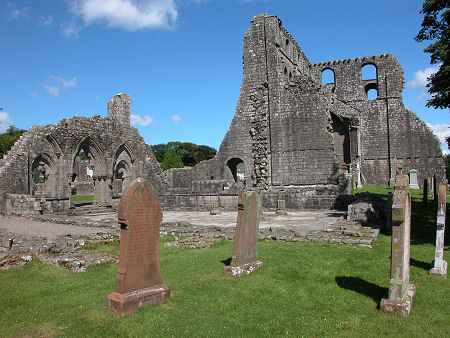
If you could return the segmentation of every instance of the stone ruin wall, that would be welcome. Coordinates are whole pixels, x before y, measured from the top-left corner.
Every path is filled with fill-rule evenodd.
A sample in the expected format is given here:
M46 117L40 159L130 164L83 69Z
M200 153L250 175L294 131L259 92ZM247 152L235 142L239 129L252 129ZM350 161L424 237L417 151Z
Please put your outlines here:
M245 181L239 185L251 188L256 188L264 191L264 206L275 207L277 199L285 199L289 208L330 208L336 196L344 187L339 183L346 178L339 170L340 164L335 155L335 150L328 99L322 85L311 76L311 65L293 38L282 26L278 18L264 15L254 18L252 26L246 34L244 40L243 65L243 80L234 118L215 158L201 163L192 169L173 169L167 174L172 185L171 195L175 192L189 191L193 194L187 197L186 206L196 201L198 196L208 192L221 197L230 194L236 204L236 193L239 186L233 174L233 161L242 161L245 166Z
M139 176L146 178L157 188L164 208L200 208L216 203L225 208L236 208L238 190L243 188L262 190L264 207L275 208L279 199L285 200L287 208L332 208L339 194L347 192L350 186L350 173L357 174L354 168L360 167L363 183L387 185L394 177L398 167L419 170L419 179L435 175L440 181L444 176L445 168L438 140L418 117L404 107L401 94L404 86L403 70L395 57L389 54L311 64L294 39L275 16L260 15L255 17L244 38L243 63L243 78L235 115L215 157L192 168L174 169L162 173L149 145L145 144L136 129L129 127L131 99L125 94L120 94L108 103L108 118L77 117L63 120L55 126L34 127L24 134L0 164L0 190L3 206L19 209L33 208L34 212L43 212L39 208L53 211L66 210L70 207L70 187L74 185L73 179L74 157L83 146L89 145L95 161L94 188L96 205L108 205L118 201L121 187L115 173L124 171L129 180ZM33 184L35 163L48 167L46 185ZM374 79L362 80L361 69L366 64L373 64L378 72ZM326 69L332 69L335 77L334 83L322 85L321 74ZM369 101L366 94L368 89L377 89L378 98ZM22 198L20 194L28 194L29 198ZM117 168L120 161L125 166Z
M276 16L260 15L255 17L244 38L243 63L243 80L234 118L215 158L204 162L192 169L174 169L165 174L171 183L168 195L184 206L195 206L212 201L220 201L220 196L231 195L236 204L235 192L239 187L229 162L239 158L245 165L245 181L239 185L264 191L264 207L276 207L276 199L284 199L288 208L331 208L338 194L347 192L349 187L349 176L345 175L346 167L356 175L356 167L360 165L363 183L387 185L392 182L398 167L419 170L421 178L435 175L439 178L444 177L444 164L438 140L421 120L404 107L401 94L404 87L403 70L394 56L388 54L368 57L311 64L295 40L283 26ZM376 79L362 80L361 69L365 64L374 64L377 70ZM335 83L323 86L321 76L324 69L332 69L335 76ZM378 99L369 101L365 92L372 88L378 90ZM387 133L387 122L389 118L389 139Z
M321 79L322 70L330 69L334 72L335 83L325 85L327 90L334 93L334 98L340 105L333 107L337 114L344 115L346 110L352 109L356 114L359 120L360 150L361 172L363 177L363 183L382 185L393 184L398 167L402 167L404 173L416 168L419 172L419 182L423 182L424 178L436 175L439 181L445 177L445 171L444 162L438 139L425 124L412 112L405 108L402 99L402 92L404 88L404 77L403 70L396 57L390 54L384 54L353 59L339 60L313 64L312 68L315 79ZM367 65L374 65L376 70L376 76L372 79L362 79L362 68ZM377 98L369 101L366 92L370 89L377 89Z
M55 212L66 211L70 208L71 188L78 181L74 174L78 166L75 162L76 155L83 149L86 153L93 169L94 193L94 204L101 206L113 206L117 203L124 185L128 184L137 177L144 177L161 190L166 189L166 182L162 180L160 168L150 146L146 144L136 129L129 126L129 110L131 101L127 94L118 94L108 104L108 117L102 118L98 115L91 118L85 117L75 117L61 120L57 125L34 126L23 134L0 163L0 187L2 212L23 214L22 210L33 204L36 212ZM28 195L27 199L22 197Z

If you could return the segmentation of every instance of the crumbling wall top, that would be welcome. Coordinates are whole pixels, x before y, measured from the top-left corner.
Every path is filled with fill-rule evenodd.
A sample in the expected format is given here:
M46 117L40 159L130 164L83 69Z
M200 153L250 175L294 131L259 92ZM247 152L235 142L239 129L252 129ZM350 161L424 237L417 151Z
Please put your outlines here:
M128 127L130 126L130 107L132 102L130 96L124 93L120 93L116 95L108 102L107 106L108 110L108 117L115 122L120 125Z

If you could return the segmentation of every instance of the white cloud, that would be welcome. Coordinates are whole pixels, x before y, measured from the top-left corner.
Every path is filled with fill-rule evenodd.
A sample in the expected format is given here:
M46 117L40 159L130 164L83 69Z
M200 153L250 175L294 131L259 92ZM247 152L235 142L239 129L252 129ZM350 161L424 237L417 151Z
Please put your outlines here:
M88 25L99 22L105 23L107 27L118 27L133 31L148 28L170 28L176 22L178 15L177 7L174 0L76 0L70 3L71 9L75 16L81 18L87 26Z
M60 87L54 86L52 86L44 85L45 90L51 95L55 96L59 96L60 92Z
M44 85L45 90L51 95L55 96L59 96L61 92L61 90L67 90L72 87L76 86L77 79L78 78L74 77L68 80L64 80L62 77L56 76L49 76L47 82L48 83Z
M26 7L20 8L16 8L15 4L9 2L8 4L7 2L7 8L8 8L10 12L9 12L11 19L16 20L29 18L28 9L30 8Z
M46 16L41 16L39 20L39 25L42 26L52 26L53 24L53 17L52 15L48 15Z
M427 123L428 126L438 138L441 144L441 148L442 148L444 153L447 154L448 152L448 148L447 143L445 139L450 136L450 124L436 124L434 125Z
M81 27L74 22L72 20L71 22L65 23L60 25L63 36L68 39L73 39L78 37L78 34L81 29Z
M71 87L76 86L76 83L77 79L78 78L74 77L71 79L66 81L61 77L55 76L51 76L49 77L62 85L64 89L67 89Z
M4 133L9 127L11 125L11 121L8 113L6 112L0 111L0 133Z
M421 100L423 98L428 94L428 90L427 85L429 81L428 78L433 74L437 72L440 66L441 65L438 65L434 67L429 67L424 70L421 70L417 71L414 75L414 79L408 83L408 87L412 89L416 89L421 91L421 94L418 95L417 100Z
M28 95L33 98L38 97L38 94L35 92L33 92Z
M176 115L173 115L171 119L172 119L172 121L176 124L181 121L181 117L179 115L175 114Z
M153 118L147 115L142 117L138 115L131 114L130 117L130 122L132 125L145 127L153 125Z

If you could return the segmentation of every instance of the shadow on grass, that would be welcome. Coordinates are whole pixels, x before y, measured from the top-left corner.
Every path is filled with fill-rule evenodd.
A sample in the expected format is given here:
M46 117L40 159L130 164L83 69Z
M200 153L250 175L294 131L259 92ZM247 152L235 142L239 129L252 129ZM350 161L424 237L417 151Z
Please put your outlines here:
M429 270L431 267L431 263L427 262L425 262L413 259L414 258L410 258L410 265L421 268L427 270Z
M337 285L342 288L347 290L351 290L367 296L373 299L377 304L378 308L382 298L387 296L388 292L388 288L378 286L378 285L368 282L358 277L340 276L335 278Z
M221 260L221 261L225 266L229 266L231 263L232 257L230 257L224 260Z
M426 204L423 203L423 189L418 190L411 190L411 240L411 245L431 244L435 246L436 236L437 201L430 199L427 200ZM379 197L386 201L388 192L394 192L393 187L371 186L364 186L364 188L354 191L357 193L367 191L374 195ZM450 204L447 204L446 228L449 229L450 225ZM450 231L446 231L444 242L446 243L450 243Z

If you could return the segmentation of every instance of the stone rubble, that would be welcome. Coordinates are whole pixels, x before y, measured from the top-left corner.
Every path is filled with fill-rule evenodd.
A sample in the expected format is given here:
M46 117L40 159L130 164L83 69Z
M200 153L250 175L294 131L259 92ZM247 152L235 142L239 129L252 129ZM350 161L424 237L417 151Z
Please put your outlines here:
M110 255L95 253L90 252L82 249L88 244L106 243L119 240L117 234L109 232L102 233L100 232L91 236L78 236L67 234L59 234L55 240L48 240L47 238L33 235L19 235L4 231L0 231L0 269L4 269L23 266L31 262L35 259L65 268L75 272L83 272L90 267L102 264L118 262L118 258Z

